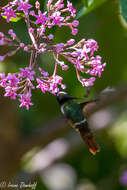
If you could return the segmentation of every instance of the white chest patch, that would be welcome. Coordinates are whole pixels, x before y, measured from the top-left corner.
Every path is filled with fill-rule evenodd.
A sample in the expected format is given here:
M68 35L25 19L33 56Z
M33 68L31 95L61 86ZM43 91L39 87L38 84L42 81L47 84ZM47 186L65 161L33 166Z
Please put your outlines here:
M63 115L65 114L64 109L64 105L65 107L64 103L61 107L61 111Z

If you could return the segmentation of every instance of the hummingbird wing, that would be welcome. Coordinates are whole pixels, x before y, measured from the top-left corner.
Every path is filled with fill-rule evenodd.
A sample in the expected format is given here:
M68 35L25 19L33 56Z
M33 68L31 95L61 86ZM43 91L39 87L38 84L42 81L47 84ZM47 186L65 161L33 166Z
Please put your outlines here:
M98 99L93 99L95 100L84 101L86 102L82 102L78 103L81 105L82 110L85 116L85 113L88 108L93 106L97 104Z
M87 105L92 105L97 104L97 103L99 99L95 99L86 101L78 103L83 107Z

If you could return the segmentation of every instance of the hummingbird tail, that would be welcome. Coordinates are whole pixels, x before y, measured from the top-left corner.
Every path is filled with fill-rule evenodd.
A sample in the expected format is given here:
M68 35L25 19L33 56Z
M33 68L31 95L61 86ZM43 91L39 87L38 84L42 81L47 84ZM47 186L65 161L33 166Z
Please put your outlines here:
M89 136L85 137L84 138L84 139L86 143L86 145L87 143L89 147L89 151L94 155L97 154L95 153L100 151L100 149L97 143L96 142L96 141L93 136L89 137L91 136L87 137Z
M97 151L98 153L100 150L100 149L97 143L90 130L88 126L88 124L86 120L85 121L85 122L77 127L76 125L76 129L77 128L79 133L87 145L88 145L89 149L90 152L95 155Z

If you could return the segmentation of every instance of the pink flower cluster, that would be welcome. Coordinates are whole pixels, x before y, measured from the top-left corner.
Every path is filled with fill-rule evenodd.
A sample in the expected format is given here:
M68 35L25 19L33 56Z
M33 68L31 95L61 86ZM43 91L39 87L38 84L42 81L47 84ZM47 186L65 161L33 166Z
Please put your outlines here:
M100 55L94 56L94 52L98 50L98 45L96 41L92 39L83 39L76 44L74 39L70 39L65 43L60 43L54 44L52 40L54 37L52 33L50 33L50 29L55 26L59 27L66 26L70 28L72 35L76 35L78 31L77 27L79 23L78 20L73 20L76 16L76 9L74 9L72 3L68 0L65 8L64 0L48 0L47 7L47 11L43 13L40 8L40 3L36 0L35 6L35 10L31 10L33 7L28 0L13 0L7 4L7 5L0 9L2 12L1 16L6 18L7 22L11 22L13 18L22 17L26 23L28 30L28 34L31 40L31 44L23 44L11 28L8 32L8 35L3 34L5 33L0 32L0 45L6 45L16 47L13 51L8 52L4 55L0 55L0 61L4 61L6 57L14 55L20 48L27 52L31 54L29 65L24 68L20 68L18 73L8 73L7 77L4 72L0 74L0 85L5 88L5 96L8 96L12 99L16 99L18 96L20 103L20 107L25 107L27 109L34 104L31 102L32 90L36 88L41 88L42 93L49 92L55 95L58 93L60 88L64 89L67 87L62 82L63 78L58 75L58 67L61 67L63 71L69 69L69 66L63 61L62 57L68 61L74 66L78 80L81 82L82 86L92 86L96 80L96 76L101 77L101 74L105 67L106 63L102 64ZM37 61L38 55L44 52L50 52L53 54L55 63L54 68L53 74L49 76L48 72L44 71L39 65ZM83 78L80 73L88 74L89 78ZM36 66L36 72L34 71Z

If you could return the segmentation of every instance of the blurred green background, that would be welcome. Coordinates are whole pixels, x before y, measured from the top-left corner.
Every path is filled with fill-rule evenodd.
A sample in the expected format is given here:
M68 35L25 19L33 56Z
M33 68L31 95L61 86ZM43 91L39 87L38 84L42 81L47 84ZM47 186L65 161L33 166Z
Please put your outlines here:
M31 151L21 156L16 154L16 149L20 149L20 139L30 139L37 129L50 123L61 116L60 109L55 97L48 93L42 94L40 90L35 90L32 101L35 105L28 110L18 108L18 102L3 97L3 91L1 91L0 100L1 109L0 114L0 136L2 137L0 141L0 147L2 150L0 160L0 167L3 167L1 171L1 177L4 170L3 179L6 174L7 168L12 164L11 159L11 155L13 158L13 167L10 171L11 180L15 175L19 176L18 183L23 180L19 175L21 171L25 171L28 175L23 177L26 182L31 181L31 183L37 182L36 190L41 190L123 190L127 189L127 176L125 186L120 181L120 177L127 168L127 101L125 100L118 104L112 106L100 111L96 114L89 121L102 150L96 156L92 156L89 152L87 147L77 134L70 129L67 133L57 135L45 145L37 147L33 145ZM79 16L79 33L75 38L76 42L80 41L83 37L84 39L93 38L99 43L99 54L107 64L101 78L96 80L95 84L91 89L90 97L96 97L98 93L107 87L115 88L127 83L127 26L120 14L120 5L118 0L98 0L100 6L94 7L86 14ZM63 76L64 82L67 86L67 92L74 96L83 97L85 90L77 80L73 66L67 71L63 71L59 70L59 74ZM20 66L26 66L29 62L29 55L21 51L14 56L7 59L4 63L0 61L0 72L15 72ZM0 31L7 33L9 28L13 28L19 38L25 43L29 41L25 24L22 20L17 23L11 23L7 24L4 19L1 19ZM45 70L51 72L54 66L54 60L50 54L42 54L38 59L39 64L44 66ZM69 30L65 28L59 28L54 31L55 38L54 42L65 42L72 37ZM74 7L80 12L87 1L83 0L72 0ZM0 47L0 55L4 55L8 47ZM39 0L44 10L47 1ZM7 1L1 1L0 6L5 5ZM48 140L48 136L45 132L45 136ZM34 4L35 0L29 1ZM36 175L31 177L34 173Z

